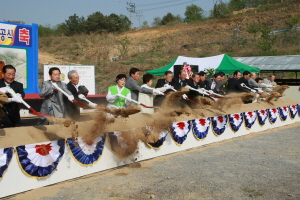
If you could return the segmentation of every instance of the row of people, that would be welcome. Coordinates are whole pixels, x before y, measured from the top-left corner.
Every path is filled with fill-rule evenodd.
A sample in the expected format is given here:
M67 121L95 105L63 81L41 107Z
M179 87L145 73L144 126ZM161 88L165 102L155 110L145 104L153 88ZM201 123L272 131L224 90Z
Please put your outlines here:
M136 68L131 68L129 72L129 77L126 81L126 74L121 74L116 77L116 85L109 87L107 96L108 106L118 108L122 108L129 106L130 102L138 101L150 106L154 105L157 106L161 105L165 95L170 91L175 91L179 90L183 87L189 86L197 90L202 88L215 93L224 95L225 91L224 82L225 74L221 72L214 74L213 78L207 79L205 72L194 73L191 79L187 79L185 70L181 70L177 77L173 77L173 73L169 71L165 72L164 79L159 79L154 89L152 86L154 79L153 75L147 73L143 77L143 84L140 86L137 81L140 79L140 71ZM55 117L69 117L78 121L80 114L80 108L74 101L83 103L91 107L97 106L85 98L87 94L86 87L78 86L79 80L79 74L75 71L69 71L68 76L70 82L66 84L60 81L60 69L56 67L51 67L49 71L50 80L43 82L41 89L40 96L44 98L40 112ZM2 127L15 127L20 121L19 107L17 103L21 103L25 95L22 84L14 80L15 78L16 69L10 65L5 65L2 70L3 72L3 79L0 79L0 92L6 93L8 97L4 102L2 109L4 115L0 122ZM274 81L275 77L272 75L266 83L258 83L254 80L257 79L256 74L245 71L242 78L241 72L237 71L233 73L233 77L228 80L227 93L236 92L255 92L252 88L267 88L272 87L276 84ZM49 124L46 118L41 117L37 123L41 125ZM155 110L142 108L142 112L152 113ZM192 99L196 92L190 91L188 94ZM7 88L9 88L14 91L9 92ZM241 86L242 82L247 88ZM66 95L59 91L58 89L62 90ZM11 94L16 92L16 96Z

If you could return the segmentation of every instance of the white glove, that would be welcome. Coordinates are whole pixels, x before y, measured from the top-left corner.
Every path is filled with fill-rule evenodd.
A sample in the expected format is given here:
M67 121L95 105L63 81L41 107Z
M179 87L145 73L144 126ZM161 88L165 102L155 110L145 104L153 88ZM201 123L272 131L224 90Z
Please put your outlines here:
M198 92L203 93L205 91L201 88L197 89Z
M6 92L12 94L10 95L15 94L15 92L12 88L8 87L6 87Z
M270 85L266 85L266 88L273 88L275 86Z
M252 94L253 93L256 93L257 91L253 89L251 89Z
M173 90L175 88L173 86L166 84L163 86L168 90L169 89Z
M186 99L188 98L186 94L184 94L182 95L183 99L187 100Z
M0 92L5 93L9 92L7 91L7 87L1 87L0 90Z
M91 107L96 108L97 104L90 102L87 104Z
M54 88L58 88L58 87L57 83L52 83L52 85Z
M86 99L86 98L83 94L79 94L78 97L78 98L82 99Z
M265 91L258 89L258 93L263 93Z
M153 89L153 94L156 95L163 95L165 94L160 91L156 89Z
M209 90L208 92L210 93L214 93L213 90Z
M11 97L13 98L8 98L9 102L23 103L22 102L22 98L18 97Z
M73 95L69 95L68 98L68 99L71 103L72 101L73 103L74 97Z
M20 98L22 98L22 95L20 93L16 93L16 96Z
M118 99L118 97L122 97L124 96L120 94L117 94L115 95ZM114 96L114 95L113 95L113 96Z

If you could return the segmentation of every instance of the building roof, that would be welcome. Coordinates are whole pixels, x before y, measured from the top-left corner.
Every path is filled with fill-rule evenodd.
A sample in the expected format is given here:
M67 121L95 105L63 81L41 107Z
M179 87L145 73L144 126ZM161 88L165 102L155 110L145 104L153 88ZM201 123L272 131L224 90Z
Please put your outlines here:
M259 68L264 71L300 71L300 55L287 55L285 56L265 56L245 57L233 57L238 61L248 65Z

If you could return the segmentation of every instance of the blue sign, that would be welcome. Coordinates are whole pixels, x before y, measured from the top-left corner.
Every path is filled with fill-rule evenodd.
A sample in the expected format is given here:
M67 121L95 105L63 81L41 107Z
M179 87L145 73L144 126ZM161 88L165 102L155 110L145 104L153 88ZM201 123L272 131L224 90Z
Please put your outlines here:
M4 22L0 22L0 61L2 61L7 65L13 65L16 69L16 75L15 80L22 83L26 94L35 93L39 93L38 80L38 24L27 25L19 24Z

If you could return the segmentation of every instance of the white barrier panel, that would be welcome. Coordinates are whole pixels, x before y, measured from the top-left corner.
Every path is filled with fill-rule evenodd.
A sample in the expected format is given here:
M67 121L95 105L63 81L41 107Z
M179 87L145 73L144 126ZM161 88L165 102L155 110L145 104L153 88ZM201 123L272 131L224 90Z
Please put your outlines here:
M47 177L48 178L38 179L29 177L23 173L17 159L17 153L14 152L12 159L5 174L0 182L0 197L3 197L37 188L57 183L63 181L105 170L132 163L133 163L136 158L136 162L148 159L161 156L204 145L229 139L249 134L254 132L258 132L298 122L300 118L297 113L294 119L291 119L290 114L285 121L281 121L279 114L275 123L271 124L268 119L265 121L265 125L260 126L257 118L250 130L245 128L245 123L244 121L239 130L235 132L230 128L229 121L226 126L225 132L219 136L213 133L211 124L206 138L202 140L197 140L193 134L192 127L189 132L185 141L180 145L176 144L170 133L166 136L166 140L159 150L151 148L146 144L142 142L139 142L138 147L138 153L135 154L124 160L121 159L112 152L110 146L108 138L106 139L102 155L98 162L90 166L83 166L77 163L73 157L67 145L65 145L65 151L57 167L57 170Z

